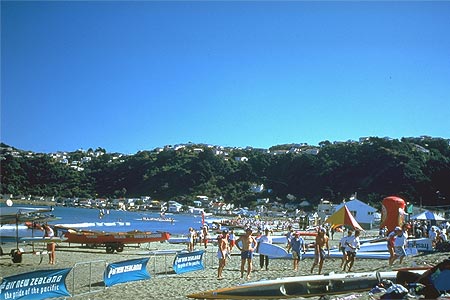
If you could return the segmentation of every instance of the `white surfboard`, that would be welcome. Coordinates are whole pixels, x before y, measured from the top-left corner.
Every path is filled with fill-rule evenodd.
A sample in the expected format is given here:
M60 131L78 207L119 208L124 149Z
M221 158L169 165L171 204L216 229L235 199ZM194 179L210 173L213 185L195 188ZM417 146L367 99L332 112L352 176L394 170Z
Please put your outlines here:
M356 256L357 258L372 259L381 259L386 260L384 259L389 259L390 255L387 251L383 252L357 252ZM334 250L330 251L330 258L342 258L342 252ZM303 258L314 258L314 253L313 251L309 251L302 255Z
M259 254L266 255L270 257L278 258L282 257L286 257L289 255L286 249L280 246L272 244L266 243L260 243L259 245L258 252Z
M419 251L433 251L431 240L427 238L419 238L417 239L408 239L407 242L407 248L415 248ZM362 244L360 247L359 252L368 252L383 251L387 251L387 241L380 241L382 242L366 243Z

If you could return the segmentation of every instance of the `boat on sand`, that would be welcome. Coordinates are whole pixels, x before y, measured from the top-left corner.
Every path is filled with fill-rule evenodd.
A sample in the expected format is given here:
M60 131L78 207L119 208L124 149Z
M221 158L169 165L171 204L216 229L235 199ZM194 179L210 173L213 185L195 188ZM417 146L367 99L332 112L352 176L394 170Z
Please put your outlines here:
M153 242L159 242L168 240L171 235L167 232L144 232L140 231L118 232L105 232L85 230L79 230L79 231L68 228L57 227L57 230L62 230L63 232L62 236L65 238L63 242L83 244L90 246L102 246L106 247L106 253L112 253L115 251L122 252L125 244L137 244Z
M376 272L354 273L337 274L333 273L322 275L316 275L292 277L282 278L270 280L263 280L254 282L250 282L235 286L213 290L187 295L187 297L197 299L273 299L321 297L327 295L334 295L359 292L368 291L383 279L395 280L398 271L392 271L390 272Z

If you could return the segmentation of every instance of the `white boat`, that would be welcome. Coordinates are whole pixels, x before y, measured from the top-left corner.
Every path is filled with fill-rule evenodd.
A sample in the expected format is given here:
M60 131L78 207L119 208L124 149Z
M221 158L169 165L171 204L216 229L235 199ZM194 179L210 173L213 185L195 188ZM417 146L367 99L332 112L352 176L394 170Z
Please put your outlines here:
M433 251L432 244L431 240L427 238L419 238L417 239L408 239L407 242L407 248L416 248L417 250L422 252ZM382 241L380 242L376 242L372 243L368 242L361 245L359 251L362 252L368 252L387 251L387 241Z
M187 295L188 298L203 299L272 299L321 297L327 295L334 295L358 292L368 291L376 285L382 279L386 279L395 280L398 271L390 272L375 272L355 273L316 275L281 278L272 280L264 280L247 283L231 287L223 288ZM423 273L425 270L421 270L417 273Z

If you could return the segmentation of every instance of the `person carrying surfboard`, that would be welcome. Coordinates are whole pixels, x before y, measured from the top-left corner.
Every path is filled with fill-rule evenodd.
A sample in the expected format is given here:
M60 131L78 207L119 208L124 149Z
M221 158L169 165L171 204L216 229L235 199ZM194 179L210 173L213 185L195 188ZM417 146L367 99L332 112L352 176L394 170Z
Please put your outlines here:
M258 244L256 240L252 235L252 229L250 228L245 229L246 234L241 236L237 239L236 244L237 248L241 251L241 269L240 267L241 275L242 279L244 275L245 265L247 261L247 278L249 280L252 269L252 260L254 251Z
M314 244L315 253L315 257L314 262L311 268L311 273L313 273L313 271L316 265L318 265L318 274L321 274L322 269L325 258L325 246L328 252L328 256L330 255L329 240L328 236L325 233L325 228L321 227L319 230L315 240L315 246Z
M272 238L270 235L271 232L269 228L265 228L264 232L266 233L260 237L259 240L258 247L255 251L259 252L259 245L263 243L267 243L272 244ZM266 270L268 270L269 260L269 259L268 255L259 254L260 260L260 267L262 270L264 266Z

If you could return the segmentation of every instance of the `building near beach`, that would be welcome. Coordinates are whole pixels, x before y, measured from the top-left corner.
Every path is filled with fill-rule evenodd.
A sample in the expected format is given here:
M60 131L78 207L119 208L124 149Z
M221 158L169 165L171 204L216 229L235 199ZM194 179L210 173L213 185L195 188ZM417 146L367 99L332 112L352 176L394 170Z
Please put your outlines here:
M342 203L333 207L335 212L345 205L346 205L348 209L359 224L365 229L372 229L373 226L376 220L377 213L377 209L355 198L351 198L351 200L347 202Z

